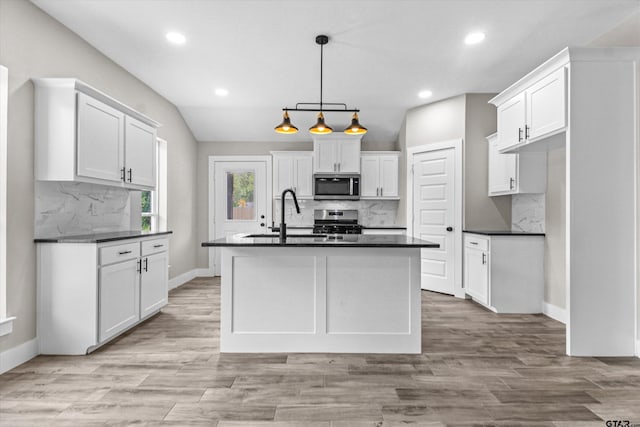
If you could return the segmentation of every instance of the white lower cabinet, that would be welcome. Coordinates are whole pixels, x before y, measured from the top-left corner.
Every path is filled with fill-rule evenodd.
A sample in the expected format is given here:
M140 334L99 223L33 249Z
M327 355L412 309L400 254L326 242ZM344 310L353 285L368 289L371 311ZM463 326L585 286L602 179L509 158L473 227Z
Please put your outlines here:
M464 292L475 301L498 313L541 313L543 304L544 270L544 235L515 234L499 235L484 235L464 232Z
M103 342L125 330L137 322L140 318L140 291L139 287L140 275L138 270L139 260L135 259L106 266L100 268L99 279L99 341Z
M40 354L86 354L160 310L168 301L168 238L155 236L145 238L129 239L105 243L66 243L63 239L55 243L37 243L38 314L37 319Z
M140 318L144 319L168 303L168 255L166 251L148 256L142 259L142 269L140 287Z

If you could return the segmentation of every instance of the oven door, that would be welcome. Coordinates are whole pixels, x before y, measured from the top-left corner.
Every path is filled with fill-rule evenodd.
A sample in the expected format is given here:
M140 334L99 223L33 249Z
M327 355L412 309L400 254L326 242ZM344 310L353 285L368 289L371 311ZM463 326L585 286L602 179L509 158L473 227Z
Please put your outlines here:
M359 200L359 176L347 175L318 175L320 174L314 176L314 200Z

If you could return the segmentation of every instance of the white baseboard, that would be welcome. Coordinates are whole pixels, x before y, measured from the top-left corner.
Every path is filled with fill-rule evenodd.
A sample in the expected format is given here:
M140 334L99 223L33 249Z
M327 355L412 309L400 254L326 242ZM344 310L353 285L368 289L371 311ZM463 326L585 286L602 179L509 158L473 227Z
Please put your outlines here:
M543 301L543 313L547 316L564 324L567 324L566 317L566 310L555 305Z
M169 280L168 286L170 290L178 287L197 277L213 277L214 275L210 269L206 268L198 268L186 272L173 278Z
M37 337L31 340L12 348L0 353L0 375L30 360L39 354L38 343Z

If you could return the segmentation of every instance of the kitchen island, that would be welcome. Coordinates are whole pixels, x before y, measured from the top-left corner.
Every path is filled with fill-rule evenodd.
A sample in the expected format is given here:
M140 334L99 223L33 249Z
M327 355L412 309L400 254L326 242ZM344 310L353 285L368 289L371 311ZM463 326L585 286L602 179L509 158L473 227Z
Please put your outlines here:
M437 248L438 244L402 235L357 235L292 235L281 241L275 234L258 237L239 235L202 243L203 247L222 247L221 325L220 352L329 352L354 353L421 353L420 248Z

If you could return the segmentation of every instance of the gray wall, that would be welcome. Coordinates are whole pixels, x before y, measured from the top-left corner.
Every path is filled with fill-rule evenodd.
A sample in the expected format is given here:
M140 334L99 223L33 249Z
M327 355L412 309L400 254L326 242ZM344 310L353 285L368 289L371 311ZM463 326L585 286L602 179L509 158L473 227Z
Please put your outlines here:
M403 166L400 179L402 201L399 208L399 217L406 223L406 148L421 145L456 139L463 139L463 172L464 180L463 227L468 228L507 230L511 228L511 204L510 197L488 198L487 167L487 142L485 137L496 131L496 108L486 102L494 96L490 94L465 94L411 109L407 113L404 126L400 133L399 144L403 154Z
M34 139L33 134L34 112L33 102L34 90L30 79L36 77L76 77L162 123L163 127L159 129L159 136L168 141L168 227L174 231L171 241L170 264L170 278L196 268L197 241L195 197L197 144L176 108L169 102L31 3L24 0L0 0L0 63L9 69L8 147L7 302L8 315L17 316L12 334L0 338L0 353L36 337L36 263L34 238Z
M237 155L269 155L271 151L313 151L313 145L310 136L308 142L275 142L271 141L261 142L202 142L198 143L197 168L197 211L198 241L204 241L208 240L209 231L208 216L208 162L209 156ZM391 143L368 141L366 134L362 141L362 151L392 151L398 149L396 142ZM199 268L208 268L208 249L198 247L197 262Z
M466 101L465 116L466 122L464 144L464 227L468 229L484 229L511 230L511 196L488 197L488 144L486 137L496 131L497 123L497 112L496 107L487 103L495 94L466 94Z
M561 308L566 308L566 262L565 251L566 219L566 152L565 147L549 151L547 158L547 190L545 195L545 282L544 301Z

